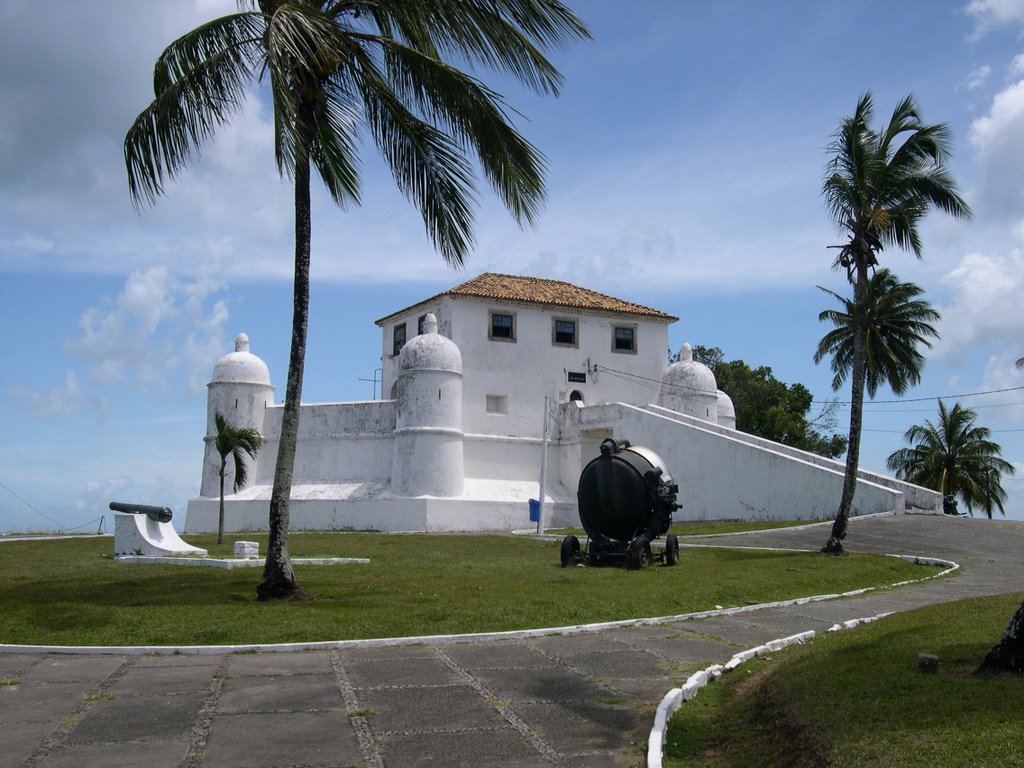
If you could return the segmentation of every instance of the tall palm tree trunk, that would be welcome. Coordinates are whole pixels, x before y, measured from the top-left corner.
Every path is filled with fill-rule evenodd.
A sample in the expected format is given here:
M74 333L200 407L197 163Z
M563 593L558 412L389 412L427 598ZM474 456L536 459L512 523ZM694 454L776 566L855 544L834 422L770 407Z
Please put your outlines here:
M222 458L220 470L220 488L219 507L218 530L218 544L223 544L224 538L225 514L225 497L224 488L226 464L226 458Z
M839 508L828 540L820 551L829 554L842 554L844 550L843 541L847 534L848 524L856 488L859 464L859 450L862 428L863 403L866 374L866 329L865 306L868 284L867 265L858 265L854 290L854 320L853 357L851 369L851 414L843 488Z
M301 396L308 325L310 282L311 220L309 141L297 141L294 178L295 252L293 299L293 319L288 373L279 444L269 511L269 538L262 580L257 588L257 600L304 600L308 597L295 578L289 555L288 536L290 517L290 499L300 418ZM307 103L299 111L300 125L311 126L312 107ZM303 132L308 132L308 128L299 128Z

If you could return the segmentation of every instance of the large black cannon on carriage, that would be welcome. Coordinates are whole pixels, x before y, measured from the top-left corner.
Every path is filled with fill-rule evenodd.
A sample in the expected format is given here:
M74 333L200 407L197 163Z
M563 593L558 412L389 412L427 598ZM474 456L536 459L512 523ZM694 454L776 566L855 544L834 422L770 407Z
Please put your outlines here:
M675 565L679 557L678 537L668 534L663 549L656 553L652 549L652 541L667 533L672 521L672 513L680 507L676 502L678 489L661 458L649 449L609 438L602 442L599 456L588 463L581 473L577 497L580 520L587 535L587 544L584 548L576 536L566 536L561 542L561 565L565 567L575 563L604 564L623 564L632 569L639 569L657 560L667 565Z

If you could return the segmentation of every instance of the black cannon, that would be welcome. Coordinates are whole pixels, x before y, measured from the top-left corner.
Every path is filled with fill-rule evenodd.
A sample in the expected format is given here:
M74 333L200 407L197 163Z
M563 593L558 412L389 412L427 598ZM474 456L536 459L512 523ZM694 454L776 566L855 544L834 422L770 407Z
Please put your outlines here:
M145 515L155 522L164 523L170 522L173 516L171 508L147 505L115 502L111 501L108 507L113 511L132 514L138 514Z
M563 567L580 562L595 564L625 564L632 569L639 569L658 559L666 565L676 565L679 557L678 537L667 535L663 551L656 554L652 552L651 542L668 531L672 521L672 513L680 507L676 502L678 490L660 457L649 449L632 445L627 441L617 442L610 438L603 441L600 448L601 455L590 462L581 473L577 497L580 519L588 538L585 552L576 536L566 536L561 543L561 563Z

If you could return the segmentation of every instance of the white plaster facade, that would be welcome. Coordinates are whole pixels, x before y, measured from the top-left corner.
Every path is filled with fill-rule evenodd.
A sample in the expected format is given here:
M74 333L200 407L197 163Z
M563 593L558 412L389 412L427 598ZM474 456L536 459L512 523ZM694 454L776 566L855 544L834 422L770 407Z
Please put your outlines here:
M842 484L842 464L737 432L732 402L716 386L712 373L683 350L678 363L666 366L668 314L559 281L488 273L380 319L384 401L302 405L291 501L292 529L357 529L403 531L505 530L530 526L528 500L537 497L545 398L550 402L545 517L548 526L578 524L575 496L579 474L606 436L648 446L660 455L680 486L678 519L826 519L832 517ZM265 530L283 408L274 404L269 372L242 335L232 352L216 364L209 388L206 451L200 496L189 502L185 530L191 533L217 530L219 456L213 447L215 412L222 412L230 423L258 428L265 440L260 454L250 465L250 485L226 499L226 531ZM856 514L902 510L907 506L941 509L939 495L901 482L862 473L854 503Z

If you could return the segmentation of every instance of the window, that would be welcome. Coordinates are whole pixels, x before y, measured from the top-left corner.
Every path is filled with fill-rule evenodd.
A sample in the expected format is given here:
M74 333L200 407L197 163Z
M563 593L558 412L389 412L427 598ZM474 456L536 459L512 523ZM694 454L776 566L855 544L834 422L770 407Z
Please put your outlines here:
M423 314L418 317L417 324L417 334L421 336L424 332L424 323L427 315Z
M516 340L515 331L515 315L510 313L506 313L491 311L489 314L489 339L494 340L514 342Z
M402 323L395 326L393 332L393 356L398 356L402 348L406 342L406 323Z
M489 414L508 415L508 397L504 395L487 394L486 397L486 412Z
M612 351L624 353L636 353L636 326L627 326L617 325L612 327L613 331L612 347Z
M577 325L575 320L558 318L554 318L552 329L552 342L556 345L578 347L577 334Z

